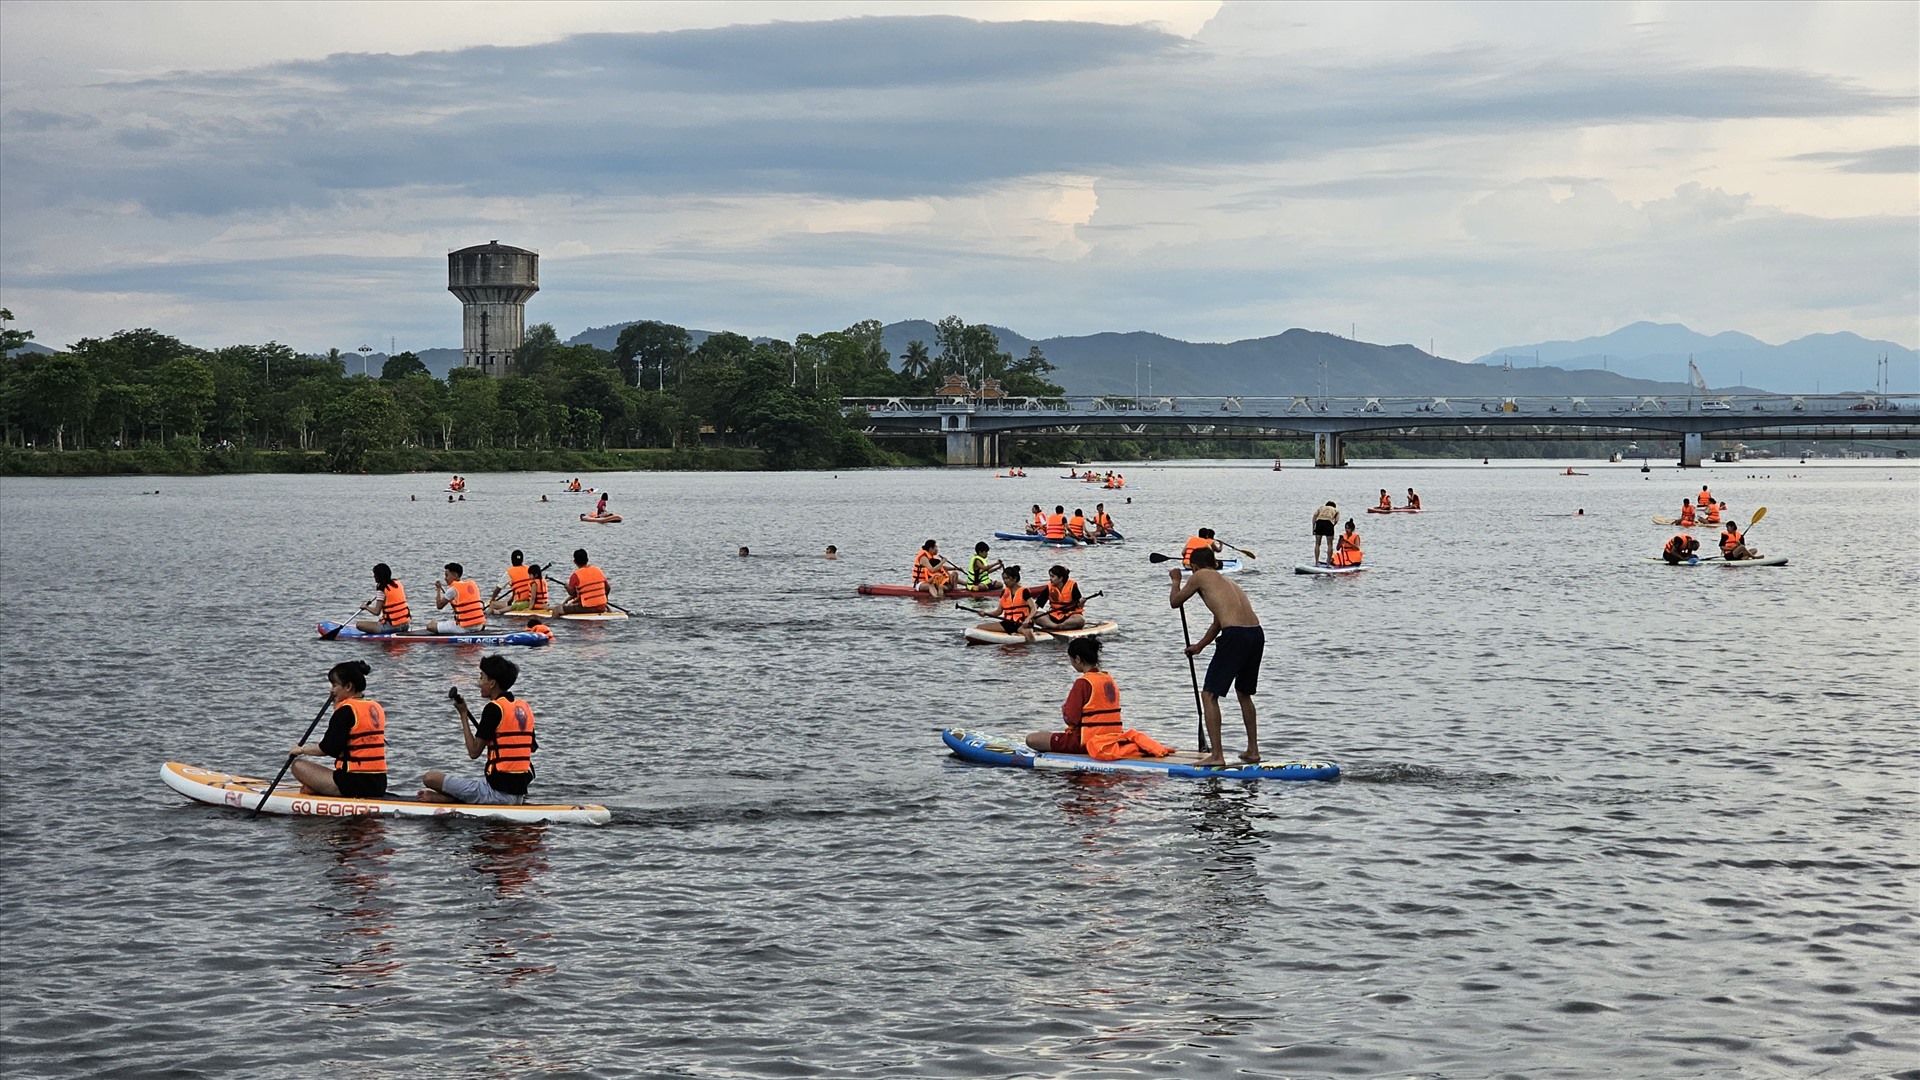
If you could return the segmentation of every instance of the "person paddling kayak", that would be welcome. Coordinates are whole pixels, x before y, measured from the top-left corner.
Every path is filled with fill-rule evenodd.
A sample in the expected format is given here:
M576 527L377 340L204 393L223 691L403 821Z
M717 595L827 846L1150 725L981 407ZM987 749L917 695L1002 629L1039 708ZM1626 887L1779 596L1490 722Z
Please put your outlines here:
M377 799L384 797L387 785L386 716L380 703L362 697L371 668L364 660L338 663L328 673L330 693L335 710L320 742L291 747L288 754L297 759L325 756L336 758L333 770L310 760L293 760L290 770L305 794L352 798Z
M1192 657L1217 640L1219 644L1200 690L1210 752L1195 764L1202 767L1225 765L1221 736L1222 719L1219 700L1230 688L1236 691L1247 738L1247 749L1238 757L1247 764L1260 761L1255 702L1260 664L1264 650L1264 631L1243 590L1219 572L1213 551L1201 548L1193 554L1193 577L1183 583L1183 571L1171 568L1170 607L1180 608L1197 593L1212 614L1213 620L1199 641L1186 647L1185 654Z
M481 694L488 699L477 724L457 686L448 691L459 718L466 752L469 760L486 753L485 773L480 777L455 776L439 770L427 770L422 778L425 788L416 795L421 802L508 805L523 804L535 774L531 756L540 748L535 733L535 719L529 703L511 693L520 671L514 663L495 653L480 660L477 684Z

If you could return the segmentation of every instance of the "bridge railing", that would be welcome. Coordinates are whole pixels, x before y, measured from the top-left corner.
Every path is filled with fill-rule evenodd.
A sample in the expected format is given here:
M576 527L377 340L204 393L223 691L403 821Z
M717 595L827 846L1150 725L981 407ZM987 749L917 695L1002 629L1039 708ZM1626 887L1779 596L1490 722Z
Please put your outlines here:
M1868 420L1879 414L1920 411L1920 395L1847 394L1774 394L1582 396L1429 396L1183 396L1071 395L1056 397L1010 397L995 399L929 397L843 398L843 411L879 417L962 412L985 415L1061 415L1084 421L1108 414L1117 418L1145 416L1194 417L1223 420L1245 415L1257 417L1316 416L1408 416L1425 420L1448 416L1520 415L1566 419L1589 416L1664 416L1802 413L1818 415L1862 414Z

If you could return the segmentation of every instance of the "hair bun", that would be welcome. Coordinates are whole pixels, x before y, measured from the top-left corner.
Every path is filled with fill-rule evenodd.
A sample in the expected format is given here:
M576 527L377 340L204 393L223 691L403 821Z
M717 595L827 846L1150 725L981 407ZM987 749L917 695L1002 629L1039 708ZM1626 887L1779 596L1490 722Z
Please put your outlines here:
M351 669L357 672L360 676L364 677L370 674L371 668L369 664L363 660L351 661Z

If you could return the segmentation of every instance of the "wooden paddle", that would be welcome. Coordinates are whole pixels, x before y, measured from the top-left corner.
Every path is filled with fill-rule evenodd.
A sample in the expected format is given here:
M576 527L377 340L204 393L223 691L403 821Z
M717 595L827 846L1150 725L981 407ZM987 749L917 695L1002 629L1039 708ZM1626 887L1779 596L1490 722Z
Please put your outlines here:
M1250 560L1254 560L1258 558L1253 552L1219 540L1222 546L1235 551L1243 555Z
M295 759L296 755L289 754L279 773L267 787L249 817L257 817L273 792L289 770ZM318 724L335 704L330 693L327 700L316 715L306 731L296 745L304 745L311 737Z

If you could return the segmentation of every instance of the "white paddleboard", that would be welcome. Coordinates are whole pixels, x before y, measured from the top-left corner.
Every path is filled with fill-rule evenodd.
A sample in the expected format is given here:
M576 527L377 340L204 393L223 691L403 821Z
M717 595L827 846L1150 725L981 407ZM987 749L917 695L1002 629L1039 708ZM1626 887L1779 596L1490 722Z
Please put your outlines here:
M1356 574L1369 568L1364 564L1346 567L1334 567L1322 564L1295 564L1294 573L1304 575L1331 575L1342 576Z
M628 619L629 615L624 612L612 610L606 612L590 613L577 613L563 614L559 618L570 621L598 622L611 621L619 621Z
M1097 636L1114 633L1119 629L1117 622L1107 621L1072 630L1056 631L1035 630L1035 643L1057 640L1064 641L1076 638ZM1025 644L1025 639L1020 633L1008 633L995 629L985 629L975 626L966 630L964 636L968 643L1008 645Z
M300 794L298 781L282 781L261 805L268 782L262 779L228 774L178 762L167 762L162 766L161 777L170 788L197 802L251 811L259 804L263 814L329 817L377 816L482 818L526 822L574 822L605 825L611 818L605 806L544 804L492 805L423 802L401 798L363 799Z

